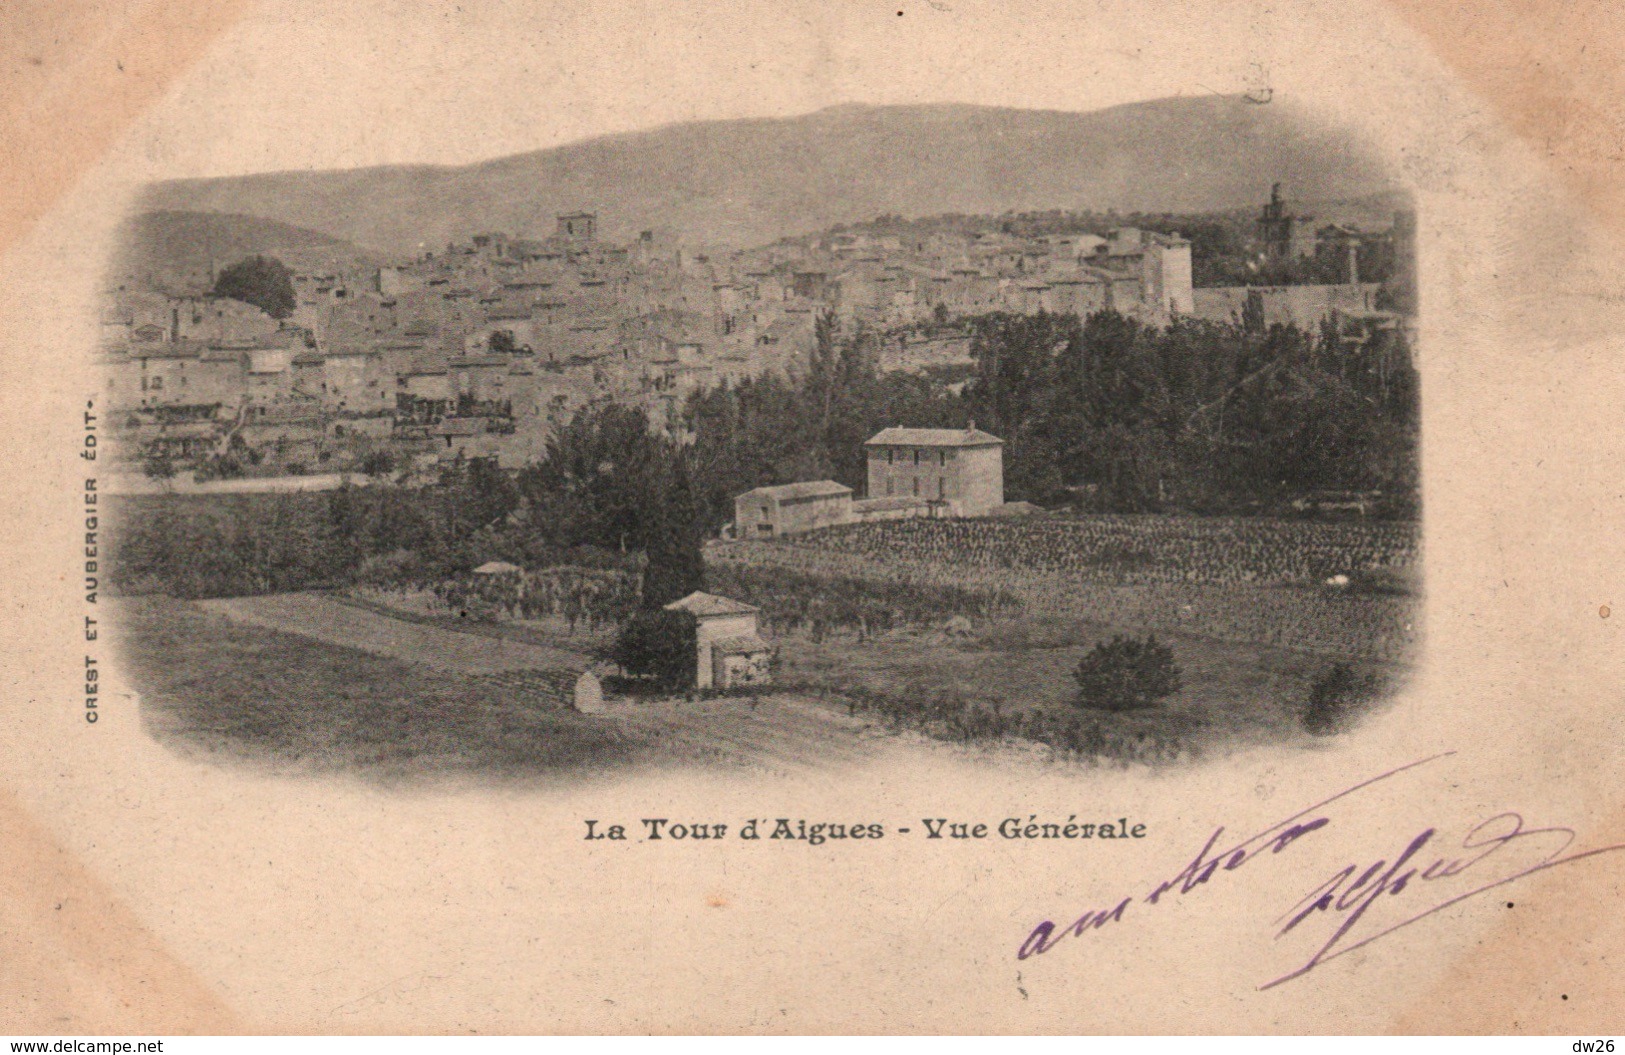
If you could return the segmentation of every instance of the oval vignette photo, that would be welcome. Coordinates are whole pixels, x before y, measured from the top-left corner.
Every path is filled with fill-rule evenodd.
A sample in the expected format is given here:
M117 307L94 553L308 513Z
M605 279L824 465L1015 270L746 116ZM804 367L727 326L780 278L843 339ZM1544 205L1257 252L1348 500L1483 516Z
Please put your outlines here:
M1416 211L1404 185L1352 136L1284 106L1240 96L1160 99L1082 113L955 105L840 106L795 117L678 124L467 165L280 173L152 184L123 223L101 296L102 503L112 542L101 604L150 736L187 757L287 774L345 771L385 783L439 777L521 783L678 765L768 772L864 763L884 750L962 753L989 767L1039 757L1059 766L1195 766L1240 749L1317 750L1381 714L1420 658Z

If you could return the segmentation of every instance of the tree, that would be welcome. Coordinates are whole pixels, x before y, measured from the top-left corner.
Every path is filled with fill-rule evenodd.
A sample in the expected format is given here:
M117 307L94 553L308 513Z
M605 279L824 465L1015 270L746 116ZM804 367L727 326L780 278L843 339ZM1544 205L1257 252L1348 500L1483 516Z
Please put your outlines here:
M1263 333L1266 328L1266 319L1262 296L1257 289L1249 289L1245 298L1241 314L1241 325L1243 330L1250 334Z
M1149 706L1179 691L1182 686L1181 672L1169 647L1158 642L1153 634L1141 640L1119 635L1110 642L1098 644L1084 656L1075 672L1080 688L1080 705L1087 707L1110 710L1124 710Z
M696 680L697 666L696 623L691 613L662 609L639 611L624 621L612 652L612 658L628 675L649 679L665 691L679 691L693 686Z
M376 480L381 480L389 476L394 470L394 458L390 451L381 449L368 452L363 458L360 465L361 471L367 476Z
M650 510L650 530L646 545L646 564L643 576L641 600L644 609L658 609L705 587L705 572L698 525L698 513L688 473L680 458L675 458L669 477L670 483L657 508Z
M148 451L143 461L143 471L145 476L160 483L167 490L176 474L176 470L172 460L165 454L156 450Z
M531 505L530 522L545 544L562 549L591 544L624 552L645 547L650 516L659 506L669 464L667 443L652 433L645 412L613 403L583 408L566 425L550 434L542 461L522 472L519 486Z
M510 330L496 330L491 333L488 339L488 349L493 353L504 353L511 354L518 350L514 335Z
M217 276L212 292L213 296L231 298L256 306L275 319L282 320L291 315L297 306L292 273L282 262L272 257L254 256L224 268Z

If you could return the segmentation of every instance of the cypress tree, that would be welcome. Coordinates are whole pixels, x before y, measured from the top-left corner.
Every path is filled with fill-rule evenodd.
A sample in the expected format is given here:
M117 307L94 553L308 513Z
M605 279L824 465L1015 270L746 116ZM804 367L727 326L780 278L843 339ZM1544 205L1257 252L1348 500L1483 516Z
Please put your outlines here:
M697 507L688 471L679 455L672 458L663 493L646 512L648 527L646 550L646 565L643 578L642 605L645 609L658 609L693 592L704 589L705 581Z

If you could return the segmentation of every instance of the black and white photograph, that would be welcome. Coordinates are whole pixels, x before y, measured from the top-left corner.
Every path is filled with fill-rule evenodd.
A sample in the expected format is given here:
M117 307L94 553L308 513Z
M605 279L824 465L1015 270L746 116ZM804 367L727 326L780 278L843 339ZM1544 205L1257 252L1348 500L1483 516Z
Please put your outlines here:
M1615 69L1625 17L1599 1L1309 0L686 0L20 0L0 21L0 420L7 426L0 525L0 1047L69 1052L96 1035L188 1051L236 1036L488 1048L511 1036L1063 1036L1121 1051L1141 1037L1539 1035L1543 1049L1603 1055L1620 1012L1622 813L1625 395L1625 105Z
M177 750L294 769L344 767L390 777L450 770L506 778L672 764L798 767L863 761L887 740L1084 765L1188 765L1243 744L1307 750L1374 714L1407 675L1420 644L1416 210L1406 190L1357 138L1260 94L1154 99L1083 113L958 105L843 105L778 119L683 123L452 168L283 173L149 185L126 221L105 283L100 356L112 543L107 587L151 734Z

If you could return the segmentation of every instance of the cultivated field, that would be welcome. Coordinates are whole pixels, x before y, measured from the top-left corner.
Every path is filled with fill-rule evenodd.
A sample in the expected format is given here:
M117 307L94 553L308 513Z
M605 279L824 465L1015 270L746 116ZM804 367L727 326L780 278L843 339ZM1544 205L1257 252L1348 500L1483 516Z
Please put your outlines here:
M1078 761L1167 763L1252 744L1310 742L1297 716L1312 683L1335 662L1400 682L1416 649L1419 601L1410 591L1417 551L1412 529L1392 524L1100 517L987 521L911 521L844 527L784 540L716 543L706 547L708 589L757 605L778 650L775 693L756 699L679 700L611 699L604 715L578 715L568 705L573 679L614 641L616 620L636 595L632 572L560 565L504 576L465 576L440 582L184 601L149 596L118 601L127 659L154 733L183 749L238 755L281 766L351 769L380 774L473 773L525 776L679 763L736 766L779 772L948 747L917 734L1030 758L1036 742ZM1183 675L1183 689L1155 706L1120 713L1081 709L1072 672L1089 648L1116 635L1149 633L1170 644Z
M1027 736L1062 746L1079 757L1158 762L1244 744L1306 738L1296 716L1314 680L1336 662L1400 682L1416 649L1419 601L1410 591L1416 554L1414 531L1407 525L1134 517L892 522L840 527L772 542L741 541L709 548L711 586L763 606L765 621L780 628L780 684L849 700L856 708L957 740ZM1183 690L1156 707L1114 714L1079 709L1073 671L1085 651L1115 635L1154 633L1171 645L1183 673Z
M904 521L845 526L773 542L743 541L712 547L707 560L721 568L778 569L801 578L868 582L880 587L967 591L994 600L996 610L1019 611L1026 621L1050 625L1080 621L1129 631L1192 635L1228 642L1270 646L1357 660L1403 663L1416 648L1418 599L1410 592L1415 555L1414 530L1402 525L1155 517L1096 517L1079 519ZM1327 585L1336 575L1348 577L1347 585Z
M1059 571L1079 580L1117 584L1192 582L1223 584L1315 583L1331 576L1379 569L1398 570L1413 567L1418 553L1414 524L1391 522L1290 520L1264 518L1097 515L1093 516L952 520L917 519L841 526L791 538L796 547L868 556L891 561L927 562L1024 571Z

